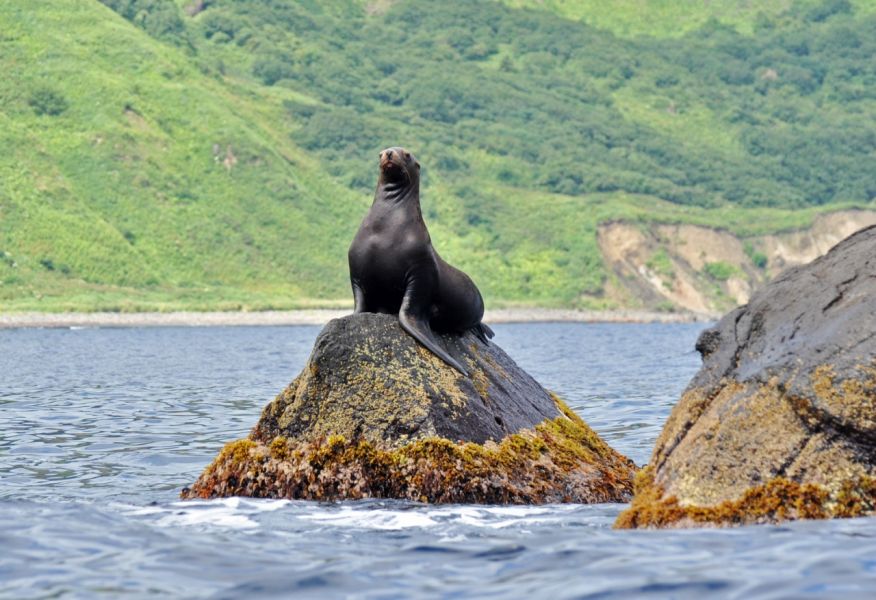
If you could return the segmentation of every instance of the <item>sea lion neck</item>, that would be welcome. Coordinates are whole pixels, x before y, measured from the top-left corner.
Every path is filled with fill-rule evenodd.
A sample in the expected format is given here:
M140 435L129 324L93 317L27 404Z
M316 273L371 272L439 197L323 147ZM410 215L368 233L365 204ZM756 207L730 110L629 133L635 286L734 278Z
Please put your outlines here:
M419 203L419 180L409 181L410 180L393 181L383 181L382 177L378 184L375 196L375 201L383 201L395 203L406 203L410 202Z

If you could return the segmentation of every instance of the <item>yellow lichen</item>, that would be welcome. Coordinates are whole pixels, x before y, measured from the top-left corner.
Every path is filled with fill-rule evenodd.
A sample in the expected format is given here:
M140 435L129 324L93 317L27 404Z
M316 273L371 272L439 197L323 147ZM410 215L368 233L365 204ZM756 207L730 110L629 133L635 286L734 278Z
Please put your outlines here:
M485 369L473 361L469 361L469 367L471 380L476 390L482 399L486 402L489 400L489 378ZM469 347L470 354L485 363L493 377L509 380L510 376L494 359L490 354L482 352L477 343L472 343Z
M489 400L489 380L485 372L478 366L470 367L470 372L471 380L478 394L485 403Z
M837 385L834 367L830 365L822 365L815 369L810 379L810 385L821 405L827 408L834 416L844 419L859 429L873 429L876 425L876 367L861 365L856 368L860 375L855 378L847 378Z

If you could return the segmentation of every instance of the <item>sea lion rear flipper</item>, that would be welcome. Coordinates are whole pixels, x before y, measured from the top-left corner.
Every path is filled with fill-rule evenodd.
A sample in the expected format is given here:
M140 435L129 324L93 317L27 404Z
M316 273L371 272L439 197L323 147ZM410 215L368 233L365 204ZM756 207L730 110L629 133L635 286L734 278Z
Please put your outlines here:
M468 373L465 368L442 348L435 337L427 321L420 318L413 314L403 306L399 314L399 320L403 329L434 354L464 375L468 377Z
M484 343L488 343L488 339L493 338L495 334L490 327L483 323L479 323L476 327L479 336Z

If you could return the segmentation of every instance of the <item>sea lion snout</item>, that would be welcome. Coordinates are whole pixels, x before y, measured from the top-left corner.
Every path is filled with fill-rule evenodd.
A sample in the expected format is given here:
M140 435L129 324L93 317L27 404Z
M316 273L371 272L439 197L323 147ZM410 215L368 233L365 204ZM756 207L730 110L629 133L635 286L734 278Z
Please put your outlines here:
M381 165L392 163L400 166L404 161L403 157L407 154L408 156L411 155L402 149L396 148L387 148L380 153L380 159Z
M403 148L397 147L393 147L383 150L380 154L379 166L383 176L390 180L394 180L400 177L407 179L409 181L413 179L413 175L419 167L419 165L411 153Z
M398 156L400 155L391 148L384 150L380 153L380 169L386 171L389 167L394 166L396 167L401 166L398 162Z

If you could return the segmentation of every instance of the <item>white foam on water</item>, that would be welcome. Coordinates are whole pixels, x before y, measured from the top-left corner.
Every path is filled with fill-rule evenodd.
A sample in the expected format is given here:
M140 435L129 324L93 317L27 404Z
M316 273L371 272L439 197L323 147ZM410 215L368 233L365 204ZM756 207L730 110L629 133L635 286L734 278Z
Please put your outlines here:
M200 501L198 500L172 503L168 505L161 505L142 507L124 506L123 509L127 514L135 516L160 516L154 521L157 525L166 527L210 525L233 529L254 529L261 525L251 517L255 513L276 511L290 504L289 500L255 500L232 497L226 498Z
M401 511L389 509L356 509L352 507L342 507L337 511L316 512L300 516L302 519L319 523L344 527L381 530L395 530L413 528L426 528L438 526L440 523L423 512L414 510L406 511Z
M157 525L169 527L209 525L232 529L254 529L260 527L257 517L262 513L292 509L292 518L331 527L373 530L427 529L455 524L478 528L497 529L542 525L561 522L569 513L581 509L579 505L523 506L483 506L471 505L429 506L415 505L407 509L341 504L329 506L307 502L231 497L222 499L181 501L169 504L140 507L127 505L122 506L123 511L132 516L152 517Z
M258 512L272 512L283 508L293 503L289 500L283 499L266 499L250 498L234 496L235 497L222 498L206 500L188 500L171 503L170 506L174 507L187 508L193 506L212 506L221 505L230 509L243 510L250 510Z
M240 501L240 506L262 512L273 512L284 508L292 504L292 501L284 499L260 499L238 498L236 499ZM185 503L176 503L180 505Z
M502 507L464 506L455 505L447 507L413 507L409 510L397 510L386 508L371 508L351 506L341 506L338 510L309 512L300 516L301 519L332 526L381 530L393 530L415 528L445 527L454 523L468 526L495 529L546 524L562 521L569 512L580 509L580 506L516 506Z
M464 535L445 535L437 539L438 543L449 544L461 543L469 540L469 537Z
M577 505L553 505L548 507L544 506L508 506L504 507L494 506L488 507L466 506L457 506L437 509L432 512L442 517L446 520L457 521L462 524L475 527L482 527L496 529L526 525L534 525L554 522L563 519L567 513L579 509Z
M170 527L200 525L206 524L231 529L249 529L258 528L259 524L246 515L229 511L229 509L219 508L204 510L190 510L178 511L160 518L157 522L158 525Z

